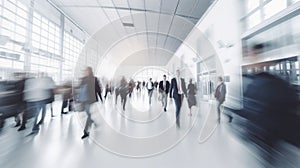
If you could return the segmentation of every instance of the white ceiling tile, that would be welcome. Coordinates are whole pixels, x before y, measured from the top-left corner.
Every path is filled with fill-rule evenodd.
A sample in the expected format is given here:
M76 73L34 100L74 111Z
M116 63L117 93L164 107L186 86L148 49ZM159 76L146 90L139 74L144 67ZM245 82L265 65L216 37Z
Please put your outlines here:
M111 0L97 0L101 6L106 6L113 7L114 6Z
M156 34L148 34L148 43L150 48L153 47L153 48L156 47Z
M208 0L204 1L198 1L197 5L196 10L193 11L191 16L196 17L194 18L199 18L204 14L208 7L209 6L210 6L213 1L213 0L210 1Z
M95 8L82 8L76 7L72 8L70 7L62 8L62 10L63 10L71 16L72 16L71 18L77 22L79 24L88 32L92 35L93 34L100 29L109 23L109 21L101 9ZM85 18L96 18L92 20ZM84 13L84 15L81 14ZM97 19L100 18L102 19Z
M162 7L161 9L162 13L173 14L174 14L177 4L178 3L176 2L180 0L163 0L162 3Z
M146 12L146 19L147 31L152 31L157 32L158 28L159 14L155 13L152 13Z
M150 11L160 12L161 2L163 0L146 0L145 3L146 3L145 6L146 10L152 10Z
M164 48L164 44L166 39L166 36L164 35L158 35L157 39L158 37L157 42L157 48Z
M140 14L134 14L133 16L133 20L135 27L138 32L142 31L146 31L145 20L146 20L145 17L144 13Z
M130 11L131 10L125 10L119 9L117 10L120 16L123 17L127 16L131 14Z
M129 4L130 8L137 9L145 10L144 4L144 0L128 0L129 2Z
M178 6L176 13L182 15L189 16L193 14L191 13L195 10L198 10L196 9L197 1L199 0L181 0Z
M78 0L54 0L51 2L53 2L58 5L61 6L98 6L97 0L84 0L86 1Z
M115 6L117 7L128 8L129 7L128 4L127 0L112 0Z
M165 15L161 14L160 16L159 25L159 32L167 34L165 33L168 33L169 28L172 21L172 18L174 18L170 15Z
M171 28L169 33L171 34L169 35L176 36L174 37L178 38L182 40L185 39L186 36L189 31L189 25L191 25L190 23L180 17L174 17Z
M117 9L109 9L105 8L107 9L103 9L111 21L118 20L119 18L119 16L116 10Z

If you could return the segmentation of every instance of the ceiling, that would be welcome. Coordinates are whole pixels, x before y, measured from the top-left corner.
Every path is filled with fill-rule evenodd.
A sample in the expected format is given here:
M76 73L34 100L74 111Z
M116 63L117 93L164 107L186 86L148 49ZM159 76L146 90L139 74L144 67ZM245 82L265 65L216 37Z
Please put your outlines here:
M114 53L109 55L116 55L115 60L119 59L118 55L124 55L127 57L119 61L121 63L129 64L136 59L132 59L138 56L151 57L142 60L150 60L158 53L167 52L167 59L170 59L170 53L175 53L176 51L192 29L214 0L51 0L51 1L91 36L99 42L102 49L103 49L107 52L112 52ZM126 41L129 45L122 45L126 47L117 47L119 41ZM164 60L164 64L168 62L168 60ZM129 61L125 61L125 60L128 56ZM149 52L144 51L148 48ZM131 57L132 53L135 55Z

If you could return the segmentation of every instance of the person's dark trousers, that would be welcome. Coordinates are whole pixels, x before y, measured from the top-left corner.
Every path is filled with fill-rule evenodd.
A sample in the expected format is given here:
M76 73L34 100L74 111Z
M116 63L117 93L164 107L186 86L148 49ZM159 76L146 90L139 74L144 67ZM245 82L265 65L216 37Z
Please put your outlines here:
M69 99L69 101L68 108L70 112L73 111L73 99ZM99 98L101 99L101 97ZM102 101L103 100L101 100L101 101Z
M150 105L151 103L152 96L153 92L153 89L149 89L151 90L148 89L149 102Z
M84 133L89 133L89 127L90 129L92 122L93 124L93 119L92 121L91 116L90 108L91 104L84 104L85 111L87 115L87 119L85 124Z
M66 114L66 112L64 112L64 108L66 108L68 104L68 100L64 100L62 103L61 112L61 114Z
M176 99L174 99L176 110L176 122L177 126L180 126L180 111L182 103L183 97L183 95L179 94L178 93L178 98Z
M40 110L44 111L46 110L46 106L45 101L39 101L37 102L28 102L27 107L28 108L27 111L29 111L34 114L35 119L34 119L32 131L34 132L38 132L39 130L39 124L37 122L40 111Z
M27 110L24 110L22 114L22 116L21 127L17 130L19 131L24 130L26 128L27 116L27 112L28 114Z
M113 92L109 89L108 88L105 92L104 100L105 99L106 99L108 93L109 91L111 95L112 93ZM102 98L100 98L101 100L102 102ZM101 97L101 96L100 95L100 97Z
M46 106L47 105L46 102L44 102L42 107L42 116L39 122L38 122L38 124L43 124L46 115ZM51 106L52 106L52 103L51 103ZM51 114L53 114L53 112ZM51 110L53 110L51 109ZM52 107L51 107L52 108Z
M221 105L222 105L224 101L220 102L219 100L218 103L217 108L218 116L218 120L220 123L221 111Z
M121 99L123 110L125 110L126 102L127 100L127 96L123 97L121 97Z

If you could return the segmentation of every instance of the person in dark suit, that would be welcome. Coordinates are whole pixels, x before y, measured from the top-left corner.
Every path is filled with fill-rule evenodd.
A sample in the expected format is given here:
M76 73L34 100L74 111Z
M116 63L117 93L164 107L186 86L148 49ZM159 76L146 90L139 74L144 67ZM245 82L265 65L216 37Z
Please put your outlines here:
M180 77L180 70L177 70L176 73L176 77L174 77L171 81L170 92L170 98L172 98L173 96L174 100L176 109L176 123L179 128L180 126L180 109L182 104L184 94L187 95L187 92L185 83L184 79Z
M161 99L163 108L164 106L164 110L166 113L167 101L169 91L170 85L169 81L166 80L166 75L163 75L163 79L164 80L160 81L159 86L159 91L161 94Z
M224 103L226 94L226 85L225 85L222 77L220 75L218 78L218 82L220 83L217 87L215 91L215 95L214 95L218 102L217 110L218 114L218 122L220 122L220 112L221 114L220 108L223 103Z

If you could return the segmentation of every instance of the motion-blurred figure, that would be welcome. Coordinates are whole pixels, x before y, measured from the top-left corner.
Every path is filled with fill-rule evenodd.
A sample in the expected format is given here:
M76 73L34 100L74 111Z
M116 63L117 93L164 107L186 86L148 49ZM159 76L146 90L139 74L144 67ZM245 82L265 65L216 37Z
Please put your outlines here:
M226 86L224 82L222 77L220 75L218 78L218 83L219 83L215 91L215 94L214 95L218 103L217 108L218 118L218 122L220 122L221 116L221 111L220 109L222 104L224 103L226 94Z
M43 75L45 74L40 73L37 78L30 78L25 81L24 98L24 99L27 103L27 112L31 114L31 115L35 117L34 123L33 124L32 133L38 133L39 129L39 125L43 123L46 113L46 104L51 97L52 95L52 91L55 86L53 80L50 78ZM39 114L42 109L42 114L41 121L37 122Z
M133 91L135 86L135 83L133 79L132 78L129 82L129 97L131 97Z
M247 119L244 129L247 131L247 139L259 146L257 151L259 155L264 161L264 166L269 167L298 167L300 164L300 158L299 160L300 153L299 149L300 145L300 136L299 132L300 126L299 114L297 114L298 98L295 89L288 83L280 78L265 72L261 72L253 76L251 84L249 84L244 96L244 108L236 113ZM287 143L298 147L298 151L291 151L293 155L298 155L295 159L288 159L291 154L283 145Z
M187 92L185 82L183 78L181 78L180 74L180 70L177 70L176 73L176 77L175 77L171 80L170 93L170 98L174 98L175 105L176 109L176 121L177 127L180 127L180 111L182 103L185 94L186 96L187 94Z
M120 82L119 93L121 98L121 102L123 110L125 111L126 102L128 93L129 93L130 88L124 76L123 76Z
M196 95L195 97L197 90L195 83L194 85L192 79L190 79L189 82L187 90L187 94L188 106L190 110L189 116L192 116L192 106L196 106L197 102L196 99Z
M67 81L67 82L62 85L63 86L58 87L57 92L61 94L62 96L62 101L61 114L69 114L67 113L73 110L72 109L73 98L72 93L72 83L71 81ZM68 112L66 112L64 110L67 106L68 108Z
M94 123L94 122L91 117L91 113L90 109L91 105L97 101L96 96L96 90L95 81L96 79L94 75L91 67L87 67L85 73L86 73L84 78L83 78L81 83L80 85L80 89L78 97L79 101L83 103L84 109L87 115L87 117L84 130L83 132L84 132L83 136L81 138L83 139L89 136L89 128L90 128L92 123Z
M152 82L152 78L149 78L149 80L146 85L148 91L149 103L150 106L151 102L151 101L154 88L154 83Z
M25 127L26 119L26 104L23 100L23 94L25 79L17 79L19 80L4 81L0 81L0 132L4 125L5 119L9 118L15 116L16 126L17 127L21 125ZM19 115L22 111L23 113L22 125Z
M112 82L110 81L108 81L105 86L105 94L104 98L105 100L109 91L112 96L112 89L113 91L112 86Z
M166 113L167 103L168 96L170 85L169 81L166 80L166 75L163 75L163 79L164 80L160 81L159 86L159 92L161 93L161 97L162 105L164 109L164 110Z

